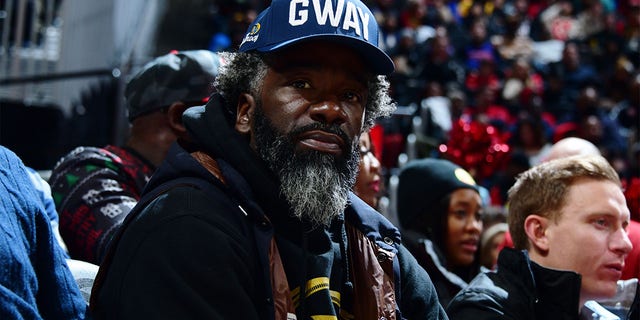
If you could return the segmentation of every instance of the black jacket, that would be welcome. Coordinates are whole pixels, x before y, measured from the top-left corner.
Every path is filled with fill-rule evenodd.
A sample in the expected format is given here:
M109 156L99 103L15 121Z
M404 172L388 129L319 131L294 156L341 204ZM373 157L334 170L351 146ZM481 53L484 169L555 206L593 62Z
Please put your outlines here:
M206 107L197 107L187 112L185 123L195 141L205 153L214 157L223 182L206 169L185 149L174 145L163 164L154 175L145 190L145 194L160 193L147 204L142 200L127 219L103 264L92 293L92 308L97 319L274 319L280 295L273 284L274 240L275 238L294 302L306 299L314 309L333 310L336 299L345 305L351 297L354 306L358 305L358 295L349 296L349 288L343 285L351 275L361 272L368 266L355 263L351 264L352 272L343 272L347 265L338 244L352 245L351 241L345 244L344 225L354 226L372 245L394 258L389 261L397 275L393 280L400 313L408 319L446 319L429 278L399 241L399 231L384 218L353 195L344 214L335 220L329 228L303 232L309 226L289 216L289 207L280 196L277 181L247 146L247 142L226 122L218 96L213 96ZM328 284L332 295L319 299L310 294L305 298L297 296L295 288L303 281L308 281L314 272L327 274L317 277L319 286L306 290L323 290L322 285Z
M434 284L440 303L445 307L457 293L467 286L469 281L480 271L475 263L471 266L452 271L446 269L446 262L443 255L439 253L436 244L421 234L411 230L403 230L403 243L416 259L421 266L426 270ZM467 274L470 275L466 278L460 277Z
M581 281L581 276L574 272L553 270L542 267L529 259L527 251L517 251L510 248L506 248L501 251L498 260L498 267L497 271L486 272L479 275L462 291L455 297L447 307L447 313L451 319L516 319L520 320L573 319L597 319L598 317L592 317L591 312L584 307L580 315L578 309ZM635 300L628 312L627 319L640 319L638 315L640 307L640 287L638 287Z
M508 248L501 250L498 260L498 267L497 271L481 273L471 282L469 286L456 295L447 308L447 313L451 319L472 319L476 320L491 319L537 320L555 319L560 320L568 320L579 319L579 300L581 276L574 272L552 270L540 266L530 260L526 251L518 251Z

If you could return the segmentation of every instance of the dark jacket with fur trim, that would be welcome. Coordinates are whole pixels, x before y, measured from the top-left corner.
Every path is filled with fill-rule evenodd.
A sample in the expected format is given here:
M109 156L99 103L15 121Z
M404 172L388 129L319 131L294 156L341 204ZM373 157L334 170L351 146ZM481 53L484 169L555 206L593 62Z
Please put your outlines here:
M200 150L188 151L175 145L144 191L148 199L143 198L112 243L111 249L100 270L92 296L92 308L97 319L169 319L306 319L316 315L331 315L342 318L370 319L374 318L447 319L428 276L401 244L398 230L378 213L352 195L343 216L336 218L328 228L313 229L289 215L289 207L280 196L277 181L251 151L243 140L225 120L218 96L213 96L206 108L191 109L185 117L185 123Z

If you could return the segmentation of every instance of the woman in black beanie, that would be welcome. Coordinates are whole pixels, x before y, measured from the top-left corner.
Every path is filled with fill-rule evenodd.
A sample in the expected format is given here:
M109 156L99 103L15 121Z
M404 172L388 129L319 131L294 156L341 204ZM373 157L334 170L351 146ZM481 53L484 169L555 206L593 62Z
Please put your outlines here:
M438 159L417 159L408 163L400 172L397 194L397 212L402 229L403 241L421 265L427 271L435 286L441 303L444 307L480 270L478 255L480 235L482 231L482 201L478 187L469 173L448 160Z

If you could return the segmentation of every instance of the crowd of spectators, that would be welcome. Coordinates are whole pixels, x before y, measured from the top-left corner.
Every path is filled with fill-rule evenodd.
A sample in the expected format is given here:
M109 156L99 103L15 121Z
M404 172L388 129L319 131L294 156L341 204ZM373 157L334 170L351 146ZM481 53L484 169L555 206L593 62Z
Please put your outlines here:
M442 157L450 159L469 170L482 185L491 191L492 205L503 205L506 188L511 185L501 180L506 171L519 167L510 177L541 161L551 144L567 136L577 136L593 142L614 166L627 186L630 206L638 206L638 156L640 152L638 137L640 94L640 1L577 0L571 1L517 0L481 1L408 0L404 1L372 0L368 2L381 27L381 42L396 64L396 72L391 76L393 96L400 107L406 106L411 117L420 116L423 125L416 127L413 121L389 121L384 124L388 136L401 135L403 144L409 134L414 134L428 143L417 144L419 156ZM383 157L383 163L388 169L398 166L396 154ZM398 138L389 138L385 144L398 143ZM405 146L388 150L407 150Z
M626 187L629 205L634 209L634 219L638 219L640 186L640 146L638 139L640 92L640 0L505 0L489 1L467 0L456 1L436 0L364 0L375 15L380 29L380 45L394 60L396 71L390 76L392 95L399 107L397 115L380 123L385 133L377 142L384 173L389 174L402 165L398 160L402 152L419 157L444 157L467 169L490 194L491 205L504 205L506 191L517 174L542 161L551 144L565 137L576 136L593 142L619 173ZM220 6L218 24L224 27L212 37L211 50L234 50L241 40L241 33L260 10L268 5L269 1L256 0ZM407 142L410 134L418 137L415 146ZM421 126L415 126L415 117L420 118Z

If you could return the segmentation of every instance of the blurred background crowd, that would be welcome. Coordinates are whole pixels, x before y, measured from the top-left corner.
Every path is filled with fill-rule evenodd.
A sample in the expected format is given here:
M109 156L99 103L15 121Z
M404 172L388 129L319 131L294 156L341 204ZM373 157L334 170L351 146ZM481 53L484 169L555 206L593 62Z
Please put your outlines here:
M489 1L401 0L367 0L380 26L380 44L395 62L396 70L390 77L393 97L399 106L392 118L381 120L371 133L371 140L381 165L384 179L379 210L393 217L395 179L400 168L410 160L418 158L446 158L465 168L483 188L483 199L490 209L502 214L507 191L517 174L542 161L553 143L565 137L576 136L593 142L616 169L623 180L633 219L640 220L640 145L638 137L640 95L640 0L506 0ZM15 151L28 165L46 173L60 156L79 145L99 145L123 142L127 123L122 104L122 88L133 72L151 58L173 50L208 49L214 51L234 50L239 44L248 25L269 2L260 0L208 1L112 1L89 4L83 1L0 0L0 121L0 143Z
M412 158L439 157L448 159L467 169L488 192L484 199L489 206L500 209L516 175L543 160L552 144L565 137L574 136L593 142L616 169L625 183L628 201L634 218L638 221L640 145L638 139L640 88L639 62L640 1L581 1L430 1L424 0L392 1L378 0L369 4L377 15L382 32L382 43L396 63L396 71L392 76L393 95L400 107L400 115L380 124L384 133L379 142L383 167L393 170Z

